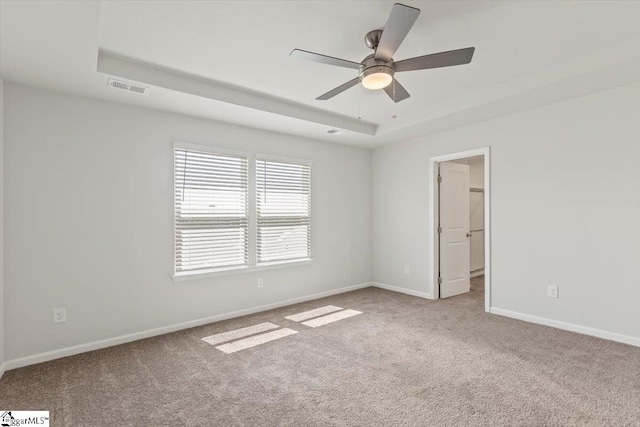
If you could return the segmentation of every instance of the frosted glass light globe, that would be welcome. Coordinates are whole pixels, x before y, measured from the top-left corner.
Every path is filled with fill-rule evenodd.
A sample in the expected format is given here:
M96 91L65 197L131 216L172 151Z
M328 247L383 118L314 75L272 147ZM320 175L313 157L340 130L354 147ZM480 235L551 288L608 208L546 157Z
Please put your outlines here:
M374 90L377 89L381 89L387 87L393 81L393 77L390 74L382 72L378 72L367 75L362 78L362 83L365 88Z

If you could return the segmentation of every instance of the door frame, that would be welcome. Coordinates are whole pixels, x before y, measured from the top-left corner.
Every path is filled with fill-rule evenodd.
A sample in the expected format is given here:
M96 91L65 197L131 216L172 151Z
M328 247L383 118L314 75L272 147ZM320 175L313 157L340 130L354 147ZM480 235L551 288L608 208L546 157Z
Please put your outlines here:
M430 209L429 218L430 223L429 246L432 251L429 261L431 272L431 293L432 299L439 299L438 275L439 271L439 242L437 230L439 215L439 205L438 164L442 162L467 158L482 155L484 162L484 227L485 289L485 311L490 313L491 305L491 277L492 272L491 265L491 214L490 209L491 205L490 158L490 146L432 157L429 160L429 174L431 181L429 200Z

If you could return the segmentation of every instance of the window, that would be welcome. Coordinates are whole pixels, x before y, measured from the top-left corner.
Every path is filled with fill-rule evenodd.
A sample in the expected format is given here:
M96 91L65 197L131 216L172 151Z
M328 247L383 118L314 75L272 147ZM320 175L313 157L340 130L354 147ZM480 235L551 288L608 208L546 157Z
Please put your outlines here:
M187 272L244 266L248 265L248 241L249 237L248 204L248 158L189 150L175 147L174 151L175 221L175 273Z
M278 265L296 262L308 262L311 257L311 224L310 163L303 161L258 156L195 145L175 142L174 147L174 207L175 211L174 260L174 277L180 281L194 275L210 274L215 275L258 269L274 268Z
M256 251L258 264L279 261L310 258L310 166L306 164L298 164L267 160L258 158L256 162L256 179L257 245Z

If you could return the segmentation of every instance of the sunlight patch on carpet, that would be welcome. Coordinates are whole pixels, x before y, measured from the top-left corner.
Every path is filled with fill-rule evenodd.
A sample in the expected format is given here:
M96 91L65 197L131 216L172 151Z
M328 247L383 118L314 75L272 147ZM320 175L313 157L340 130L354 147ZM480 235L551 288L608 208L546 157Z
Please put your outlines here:
M228 354L249 348L272 341L292 335L297 333L297 331L286 328L257 335L242 339L218 346L215 348Z
M335 306L329 305L315 309L292 315L285 317L285 319L291 320L297 322L303 321L324 315L341 310L343 308Z
M362 314L362 312L354 310L349 309L334 313L324 316L316 318L303 322L302 324L313 328L321 326L341 320L360 314Z
M202 338L202 340L212 345L217 345L229 341L249 336L270 330L280 328L277 325L267 322L239 329L217 334Z

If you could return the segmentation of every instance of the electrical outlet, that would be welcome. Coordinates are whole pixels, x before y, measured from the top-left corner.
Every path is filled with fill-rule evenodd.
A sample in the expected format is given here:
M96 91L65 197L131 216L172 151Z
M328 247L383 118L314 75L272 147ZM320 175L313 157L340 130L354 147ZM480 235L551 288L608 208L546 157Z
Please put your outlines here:
M410 274L410 265L405 265L404 272L405 270L405 274Z
M264 284L264 279L262 278L258 278L257 281L257 287L259 288L263 288Z
M66 309L64 308L53 309L53 322L54 324L66 322Z
M548 297L553 298L558 298L558 286L552 285L548 285Z

